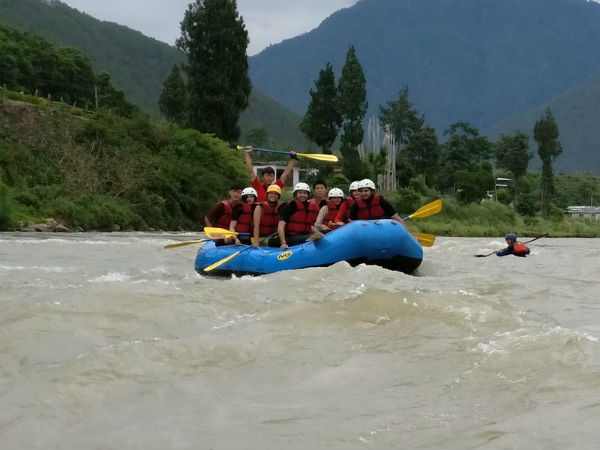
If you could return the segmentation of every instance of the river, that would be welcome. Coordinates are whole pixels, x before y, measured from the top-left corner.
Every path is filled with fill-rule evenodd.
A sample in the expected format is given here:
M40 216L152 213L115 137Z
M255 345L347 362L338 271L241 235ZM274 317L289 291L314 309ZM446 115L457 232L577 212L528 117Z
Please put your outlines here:
M472 257L505 246L502 238L438 238L415 275L410 276L373 266L350 267L346 263L256 277L217 279L198 276L193 269L196 245L163 250L165 244L199 238L192 234L97 233L54 234L0 233L0 449L367 449L400 448L425 449L466 448L505 449L596 449L600 416L600 239L541 239L531 244L532 254L526 258Z

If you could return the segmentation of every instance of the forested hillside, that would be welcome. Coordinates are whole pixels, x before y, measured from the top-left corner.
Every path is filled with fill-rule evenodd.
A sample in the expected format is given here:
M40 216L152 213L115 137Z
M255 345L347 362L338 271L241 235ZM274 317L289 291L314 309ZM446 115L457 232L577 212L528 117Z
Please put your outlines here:
M483 131L506 118L532 108L537 108L600 71L600 4L583 0L505 0L499 1L459 0L364 0L352 7L336 12L313 31L270 47L251 59L251 76L254 84L268 95L300 114L305 111L313 81L328 61L332 63L338 76L348 47L353 44L366 76L370 114L376 114L380 105L395 98L402 87L408 85L411 99L418 110L425 114L427 123L435 127L440 135L453 122L468 121ZM563 132L560 137L565 151L557 163L559 170L593 170L600 174L600 166L591 166L585 155L596 151L600 133L580 142L571 141L569 133ZM570 111L556 112L558 118Z
M537 148L532 136L533 126L544 110L548 105L553 111L561 133L560 140L564 148L563 154L559 156L556 162L556 167L561 171L567 173L578 171L589 171L600 174L600 129L600 72L566 92L554 98L546 104L521 113L496 124L488 130L491 137L495 137L501 133L508 134L520 129L531 137L530 145L532 149ZM530 164L530 169L537 170L542 164L534 151L534 158Z
M125 92L127 99L154 116L159 116L158 100L163 87L163 83L174 64L184 61L184 55L174 47L146 36L139 32L117 24L98 20L92 17L55 0L0 0L0 22L22 30L35 32L57 45L77 48L89 57L95 71L105 71L109 73L113 84ZM297 128L301 118L254 89L253 89L248 110L243 113L240 119L240 126L242 130L242 140L252 129L264 129L268 138L268 143L274 145L287 145L297 148L306 149L307 142ZM182 18L185 11L181 11Z

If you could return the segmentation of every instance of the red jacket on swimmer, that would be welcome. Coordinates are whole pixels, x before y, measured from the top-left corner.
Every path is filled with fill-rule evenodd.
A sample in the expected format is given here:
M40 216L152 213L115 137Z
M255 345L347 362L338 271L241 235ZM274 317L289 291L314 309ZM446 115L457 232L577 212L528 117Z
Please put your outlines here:
M515 233L508 233L505 238L508 245L505 249L496 252L496 256L516 255L514 256L524 257L529 254L530 254L530 250L523 242L517 241L517 237Z
M242 203L233 210L231 222L229 227L230 231L234 231L240 233L248 233L244 235L234 237L233 241L238 245L242 243L249 243L252 230L253 216L254 209L256 205L257 193L255 189L251 187L246 187L242 192Z

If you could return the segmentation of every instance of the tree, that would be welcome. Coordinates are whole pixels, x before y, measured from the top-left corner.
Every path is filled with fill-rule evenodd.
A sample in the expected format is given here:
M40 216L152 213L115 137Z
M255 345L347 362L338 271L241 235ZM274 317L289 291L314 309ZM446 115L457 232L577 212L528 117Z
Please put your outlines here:
M178 65L174 65L171 72L163 84L163 88L159 100L159 108L162 113L167 119L176 123L182 127L186 125L186 110L188 105L187 100L187 88Z
M425 127L414 132L410 137L406 145L402 151L406 154L407 159L411 163L418 173L422 174L427 178L431 178L431 173L437 164L440 156L440 148L434 128L429 127Z
M335 84L335 77L331 64L327 63L324 69L320 71L318 78L315 82L315 88L310 90L310 100L307 111L301 122L300 127L301 132L309 139L320 147L323 153L331 154L331 148L337 136L342 120L341 116L338 110L337 100L337 92Z
M456 182L459 171L468 171L474 169L474 164L482 162L488 158L491 151L492 143L484 136L479 135L479 131L466 122L457 122L449 127L443 134L451 136L443 146L442 157L442 175L439 179L438 183L441 188L452 188L454 191L458 186Z
M236 142L240 133L238 122L240 114L248 105L248 100L251 90L251 84L248 74L248 64L246 52L249 41L243 19L238 15L236 0L197 0L189 5L181 25L181 36L176 43L177 47L187 54L188 61L184 68L188 78L189 106L189 122L192 127L204 133L213 133L218 137L229 142Z
M347 178L355 180L363 177L364 173L358 151L358 145L362 143L364 135L362 124L368 105L366 98L366 81L362 67L356 56L355 48L351 46L347 53L346 58L338 84L338 103L339 111L342 117L342 125L344 132L341 138L341 151L343 158L343 171Z
M124 92L119 90L112 86L110 75L106 72L102 72L96 76L98 107L112 110L117 114L124 117L130 117L139 110L136 106L126 101Z
M397 142L401 146L405 144L412 133L422 127L424 123L424 115L419 116L417 111L413 107L412 103L408 102L408 87L406 86L399 92L398 100L387 102L387 107L380 107L379 120L382 126L389 124L392 132L396 138Z
M253 128L245 132L245 139L244 141L246 145L250 145L256 147L267 146L269 142L269 137L268 133L266 129L262 127L258 128Z
M495 147L496 158L498 167L504 168L510 172L513 178L513 196L518 202L520 190L520 180L526 173L529 161L533 156L529 150L529 139L523 132L517 132L513 135L502 135Z
M542 162L541 189L542 193L541 206L542 216L546 217L548 214L549 207L554 191L552 162L562 153L562 147L558 139L559 133L558 126L549 107L547 108L541 119L537 121L534 127L534 138L538 146L537 152Z

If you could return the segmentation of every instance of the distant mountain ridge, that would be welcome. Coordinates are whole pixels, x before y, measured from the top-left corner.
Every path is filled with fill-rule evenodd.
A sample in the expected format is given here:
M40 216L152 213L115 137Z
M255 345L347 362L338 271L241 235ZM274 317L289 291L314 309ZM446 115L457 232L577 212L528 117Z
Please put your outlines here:
M96 71L107 71L111 76L113 84L124 91L128 100L138 105L145 111L158 116L158 100L163 87L163 83L174 65L183 61L185 57L178 49L146 36L139 32L118 24L98 20L57 0L0 0L0 22L24 31L33 31L57 45L76 47L88 56L92 62ZM308 143L299 130L300 117L296 115L254 88L250 98L250 105L240 119L240 125L243 133L253 128L265 128L274 144L283 145L306 149Z
M369 114L377 114L379 106L396 99L399 91L406 84L409 88L409 98L439 133L456 121L467 121L484 130L523 111L542 105L600 71L600 4L582 0L363 0L352 7L341 10L333 14L312 31L270 47L250 59L251 75L254 84L265 93L299 114L303 114L309 101L308 92L326 62L331 62L339 75L348 46L354 45L368 82ZM574 157L571 165L568 158L562 157L560 165L565 170L590 170L585 158ZM565 156L580 150L564 140ZM593 142L586 142L587 152L592 151ZM600 173L600 165L592 169Z

